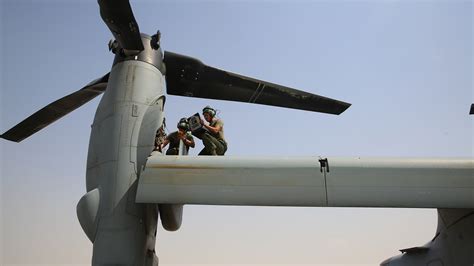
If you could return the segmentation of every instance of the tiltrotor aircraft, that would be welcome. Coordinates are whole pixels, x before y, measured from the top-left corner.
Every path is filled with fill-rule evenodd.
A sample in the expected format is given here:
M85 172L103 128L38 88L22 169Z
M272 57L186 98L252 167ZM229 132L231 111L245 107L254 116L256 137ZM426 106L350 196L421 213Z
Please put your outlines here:
M165 156L160 153L152 153L156 130L161 127L164 121L165 85L168 94L175 95L262 104L333 114L343 113L350 104L221 70L206 65L195 58L160 50L160 32L151 36L141 33L128 0L99 0L100 14L115 38L108 46L115 55L111 71L77 91L48 105L0 136L5 139L18 142L26 138L104 92L95 116L90 139L86 175L87 192L77 204L77 213L81 226L93 245L92 265L158 265L155 247L158 217L166 230L178 230L182 221L183 204L275 206L376 207L438 208L438 228L433 239L423 246L403 249L401 255L385 260L381 265L472 265L474 261L474 192L473 161L469 159L397 159L301 157L291 158L257 158L216 156Z

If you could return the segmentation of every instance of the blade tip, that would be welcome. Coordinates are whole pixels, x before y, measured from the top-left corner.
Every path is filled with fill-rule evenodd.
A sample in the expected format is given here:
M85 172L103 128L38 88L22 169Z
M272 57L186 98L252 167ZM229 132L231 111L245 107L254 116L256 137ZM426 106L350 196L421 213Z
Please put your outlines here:
M22 141L25 138L18 139L11 136L8 136L10 135L3 133L5 134L0 135L0 138L10 141L18 143Z
M343 102L340 107L341 107L338 111L333 114L338 115L339 115L346 111L352 104L350 103Z

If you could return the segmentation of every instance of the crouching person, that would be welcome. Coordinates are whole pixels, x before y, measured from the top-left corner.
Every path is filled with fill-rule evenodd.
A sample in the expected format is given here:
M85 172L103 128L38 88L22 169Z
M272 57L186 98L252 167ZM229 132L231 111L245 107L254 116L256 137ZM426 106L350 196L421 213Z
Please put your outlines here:
M162 148L163 148L169 144L170 145L167 151L166 150L166 155L179 155L179 145L181 139L184 144L186 149L186 153L188 153L190 147L193 148L195 147L195 143L193 137L189 131L189 127L188 122L186 118L181 118L177 125L178 131L173 132L168 135L164 141Z
M212 108L210 106L206 106L203 110L203 114L205 121L201 121L204 127L207 131L203 134L201 138L203 142L204 147L198 155L224 155L227 149L227 144L224 138L224 123L222 119L216 118L216 111Z

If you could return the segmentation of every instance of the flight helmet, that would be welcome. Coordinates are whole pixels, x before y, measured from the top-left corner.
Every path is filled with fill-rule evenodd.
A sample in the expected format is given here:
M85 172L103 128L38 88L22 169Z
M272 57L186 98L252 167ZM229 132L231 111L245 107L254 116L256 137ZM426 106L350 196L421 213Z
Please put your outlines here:
M189 124L187 118L181 118L178 123L177 126L177 128L182 129L186 131L190 130L189 129Z
M202 114L207 113L211 115L211 117L213 117L217 114L216 113L215 109L211 108L213 107L207 106L205 107L204 107L202 111L204 113Z

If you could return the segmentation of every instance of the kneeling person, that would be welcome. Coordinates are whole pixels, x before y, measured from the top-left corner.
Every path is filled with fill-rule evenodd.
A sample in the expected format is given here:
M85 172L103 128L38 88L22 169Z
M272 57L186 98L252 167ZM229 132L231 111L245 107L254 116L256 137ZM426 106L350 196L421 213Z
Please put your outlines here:
M214 109L207 105L203 110L203 115L206 122L202 121L203 127L208 131L202 135L202 139L204 147L198 155L224 155L227 149L227 144L224 138L224 124L223 120L215 117L216 113Z
M177 125L178 130L169 134L164 141L162 148L169 144L169 148L166 152L166 155L179 155L179 145L181 139L184 144L186 149L186 153L188 153L190 147L193 148L195 147L195 143L192 135L188 131L189 127L188 122L186 118L181 118Z

